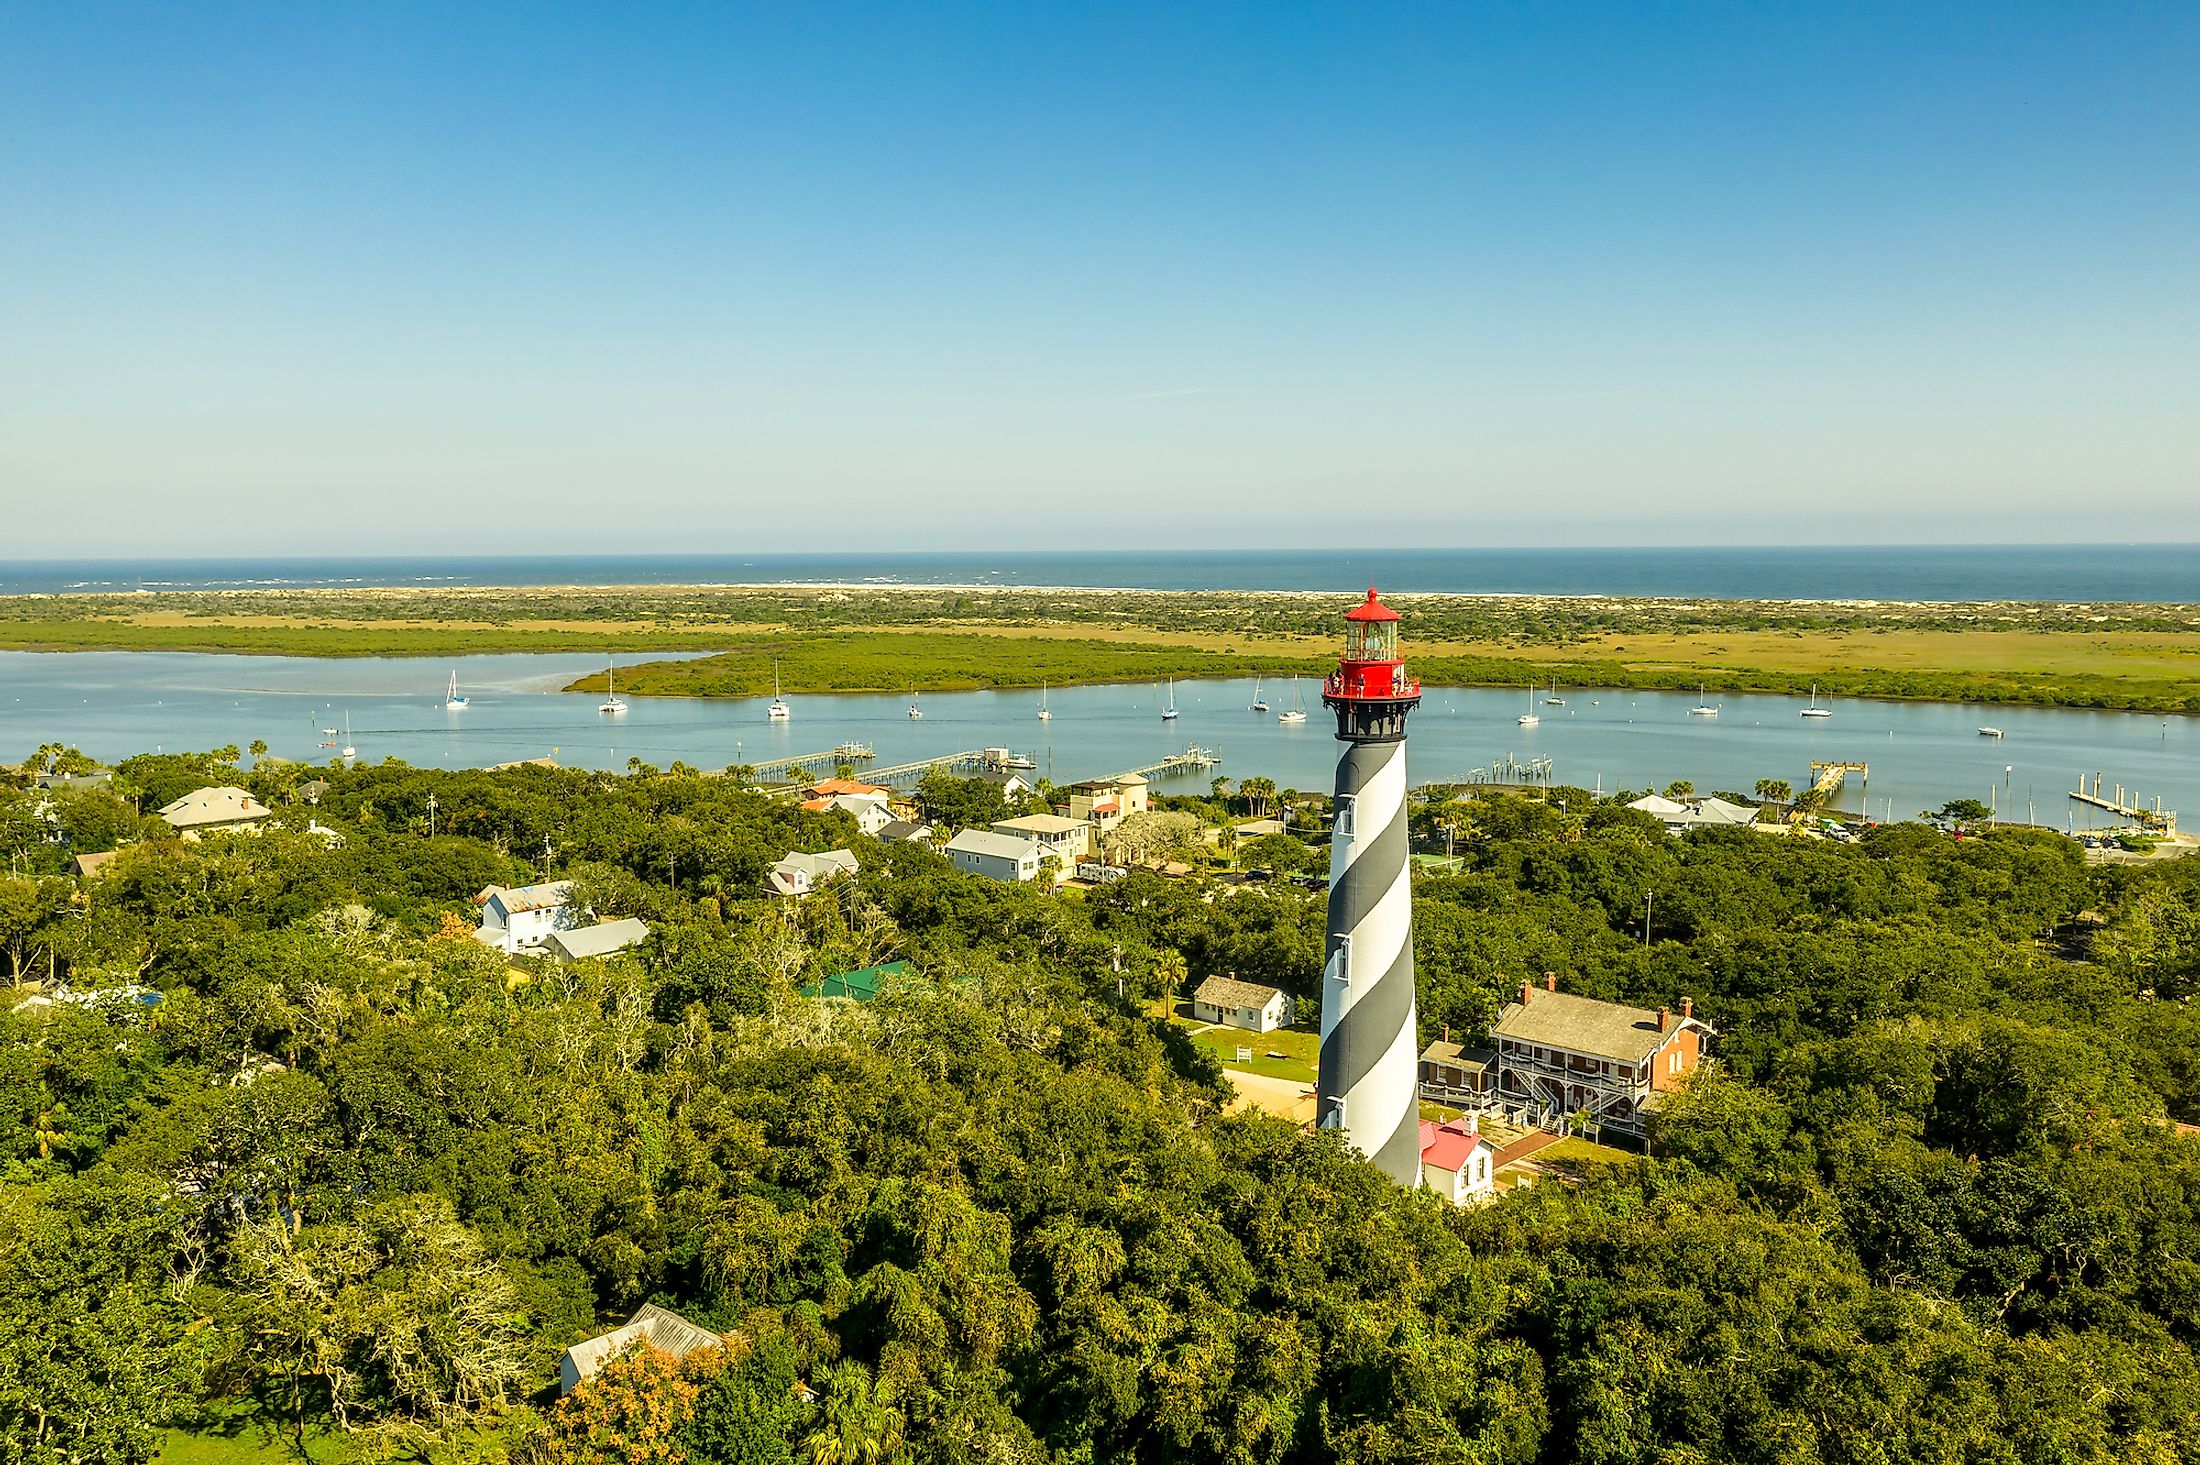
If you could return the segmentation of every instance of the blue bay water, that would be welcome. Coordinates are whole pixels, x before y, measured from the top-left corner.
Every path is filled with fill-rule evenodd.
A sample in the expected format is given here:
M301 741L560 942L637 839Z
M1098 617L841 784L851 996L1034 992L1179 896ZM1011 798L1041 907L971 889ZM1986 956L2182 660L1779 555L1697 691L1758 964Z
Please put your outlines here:
M230 588L515 586L822 582L1350 592L1371 582L1394 592L1771 599L2192 603L2200 600L2200 544L1986 546L1351 550L608 555L29 561L0 561L0 594Z
M102 758L267 741L276 756L323 763L347 735L365 762L392 756L421 767L462 768L547 755L568 766L623 768L630 758L719 769L866 742L886 764L994 745L1030 753L1040 773L1061 783L1153 763L1194 744L1218 751L1226 777L1269 776L1282 787L1328 789L1338 747L1308 682L1309 722L1293 727L1249 710L1253 684L1235 680L1178 683L1179 720L1160 721L1161 691L1147 684L1054 688L1045 724L1029 692L927 694L922 721L908 719L904 695L792 696L792 721L768 723L763 699L635 699L623 718L598 713L599 697L558 690L602 663L582 655L482 655L448 660L299 658L116 652L49 654L0 651L0 758L13 762L49 739L75 744ZM1688 717L1695 694L1567 689L1564 708L1537 705L1541 725L1521 729L1522 691L1431 687L1409 728L1409 764L1416 782L1462 779L1548 756L1556 781L1609 791L1691 780L1699 790L1749 790L1760 777L1807 785L1812 759L1866 762L1871 773L1846 791L1841 806L1904 817L1964 796L2057 826L2095 827L2103 820L2064 797L2080 778L2101 774L2104 793L2120 784L2171 809L2200 810L2200 718L2075 710L1833 700L1834 717L1805 721L1795 698L1731 697L1716 720ZM454 668L473 702L460 713L442 708L445 679ZM1163 782L1164 789L1204 788L1206 774ZM1268 701L1290 706L1289 685L1266 684ZM1979 724L2001 727L2004 740L1981 738Z

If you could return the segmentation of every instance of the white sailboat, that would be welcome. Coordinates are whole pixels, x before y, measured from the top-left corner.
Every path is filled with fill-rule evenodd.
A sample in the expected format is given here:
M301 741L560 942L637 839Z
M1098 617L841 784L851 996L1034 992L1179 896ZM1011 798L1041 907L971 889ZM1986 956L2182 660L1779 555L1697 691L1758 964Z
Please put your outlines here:
M598 706L600 713L613 715L624 714L628 709L628 704L616 695L615 686L615 661L607 663L607 699Z
M1549 689L1544 701L1546 706L1563 707L1567 704L1564 699L1558 695L1554 680Z
M355 759L357 755L355 746L352 741L348 712L344 715L344 744L340 750L340 756L347 761Z
M907 716L912 720L921 720L924 714L919 704L919 692L913 685L912 692L912 699L907 709Z
M1816 684L1812 683L1809 705L1799 713L1801 717L1808 718L1825 718L1833 715L1832 709L1819 707L1816 702Z
M1049 721L1052 715L1047 703L1047 685L1043 680L1041 698L1036 714L1038 719L1042 721Z
M448 710L462 710L469 705L469 699L459 693L455 669L451 674L444 707Z
M1518 725L1524 727L1533 727L1539 725L1541 719L1539 714L1535 711L1534 698L1534 689L1531 683L1527 690L1527 707L1523 714L1516 719Z
M1249 709L1264 713L1270 709L1263 696L1261 678L1256 675L1256 686L1254 696Z
M1166 701L1160 715L1162 720L1167 721L1176 720L1179 714L1173 699L1173 678L1167 681Z
M773 721L783 721L791 718L791 711L781 695L779 665L775 659L774 670L774 698L767 710L767 719Z
M1298 677L1293 677L1293 707L1280 713L1278 717L1279 723L1289 725L1303 724L1307 718L1303 705Z
M1703 684L1699 684L1699 704L1688 711L1690 716L1699 717L1714 718L1719 715L1719 708L1708 703Z

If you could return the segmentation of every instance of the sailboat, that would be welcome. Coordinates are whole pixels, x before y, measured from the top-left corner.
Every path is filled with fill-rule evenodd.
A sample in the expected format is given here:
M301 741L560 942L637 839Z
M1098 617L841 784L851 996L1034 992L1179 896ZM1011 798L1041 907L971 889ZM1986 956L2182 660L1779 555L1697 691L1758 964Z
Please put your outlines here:
M1287 725L1303 724L1307 717L1303 705L1298 677L1293 677L1293 707L1280 713L1278 717L1279 723Z
M462 710L469 705L469 699L459 693L455 669L451 674L444 707L448 710Z
M1166 702L1161 712L1161 719L1165 721L1171 721L1176 720L1179 714L1174 702L1173 687L1173 678L1167 681Z
M348 712L344 715L344 744L340 750L340 756L347 761L357 758L356 749L352 741Z
M1699 684L1699 704L1689 710L1689 716L1714 718L1719 715L1719 708L1708 703L1703 684Z
M775 659L774 670L774 698L767 710L767 719L773 721L783 721L791 718L791 711L783 699L780 688L779 665Z
M924 714L919 704L919 692L913 685L912 692L912 699L907 709L907 716L913 720L921 720Z
M1260 676L1256 676L1256 686L1254 696L1250 706L1250 710L1264 713L1268 711L1269 707L1263 696Z
M1831 709L1819 707L1816 703L1816 684L1812 683L1809 705L1800 712L1800 716L1807 718L1825 718L1833 715Z
M600 713L613 715L624 714L628 709L628 704L616 696L615 687L615 661L607 664L607 699L598 706Z
M1037 718L1042 721L1050 720L1052 715L1047 703L1047 685L1043 680L1041 700L1037 710Z
M1533 727L1539 725L1541 719L1534 706L1534 690L1532 684L1527 688L1527 708L1516 720L1519 726L1526 727Z
M1544 701L1546 705L1558 707L1562 707L1566 705L1565 701L1557 692L1555 681L1550 687Z

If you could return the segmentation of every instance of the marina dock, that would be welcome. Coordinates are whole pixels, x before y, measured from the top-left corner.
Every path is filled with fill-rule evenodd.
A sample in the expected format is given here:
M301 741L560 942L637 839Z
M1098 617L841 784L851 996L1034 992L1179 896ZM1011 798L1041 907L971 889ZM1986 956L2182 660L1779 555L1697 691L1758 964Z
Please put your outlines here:
M2097 772L2092 777L2090 792L2083 774L2069 797L2072 801L2110 812L2143 828L2166 834L2175 834L2177 816L2175 810L2163 810L2159 796L2155 799L2153 808L2149 809L2140 804L2136 792L2115 784L2111 795L2104 796L2101 792L2103 774Z

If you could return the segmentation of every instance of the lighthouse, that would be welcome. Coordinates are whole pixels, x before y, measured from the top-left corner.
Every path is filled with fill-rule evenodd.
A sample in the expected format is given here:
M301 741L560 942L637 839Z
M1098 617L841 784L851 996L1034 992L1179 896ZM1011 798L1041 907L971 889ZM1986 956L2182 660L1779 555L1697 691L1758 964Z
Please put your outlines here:
M1325 966L1323 980L1317 1116L1320 1126L1340 1130L1348 1143L1403 1186L1419 1179L1420 1152L1416 1074L1416 1025L1406 802L1405 724L1420 698L1419 681L1409 676L1399 653L1399 617L1369 588L1365 601L1348 611L1345 656L1324 684L1323 701L1337 716L1337 739L1344 745L1337 765Z

